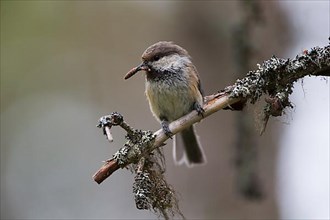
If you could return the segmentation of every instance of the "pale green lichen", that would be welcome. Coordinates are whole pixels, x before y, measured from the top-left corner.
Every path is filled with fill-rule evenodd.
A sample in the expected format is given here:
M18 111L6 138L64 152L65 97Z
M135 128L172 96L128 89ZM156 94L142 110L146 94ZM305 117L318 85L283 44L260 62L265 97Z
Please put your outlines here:
M264 108L264 112L268 121L269 116L277 116L281 115L285 108L293 106L289 99L289 95L292 94L294 82L303 77L312 75L319 76L319 75L330 76L330 46L323 47L325 48L316 47L297 56L293 59L281 59L274 56L261 64L257 64L257 70L251 71L242 79L237 80L230 90L230 98L243 98L250 101L252 104L259 100L262 95L265 95L269 97L269 101Z
M150 131L133 130L133 132L125 136L128 140L121 149L118 150L113 156L113 157L121 167L125 167L128 164L133 163L137 163L137 162L142 155L144 153L148 152L151 148L153 145L155 139L155 135Z
M135 177L135 181L133 186L133 190L136 206L138 209L151 210L160 216L166 219L170 219L177 214L184 218L178 206L178 200L175 192L172 186L168 184L165 178L164 173L165 171L164 156L161 150L157 149L147 157L144 157L143 165L142 169L140 162L138 165L134 165L135 170L138 170Z

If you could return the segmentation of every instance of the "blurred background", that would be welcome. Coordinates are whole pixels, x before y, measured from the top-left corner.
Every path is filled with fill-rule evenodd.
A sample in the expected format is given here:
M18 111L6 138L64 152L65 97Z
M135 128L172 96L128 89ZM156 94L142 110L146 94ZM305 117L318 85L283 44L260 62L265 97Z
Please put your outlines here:
M117 111L123 114L127 122L135 128L157 130L161 127L151 115L144 93L144 76L140 73L126 82L122 79L128 70L140 63L140 55L150 45L161 40L171 40L188 50L200 74L205 94L211 94L232 83L258 64L274 55L285 58L292 57L311 47L328 45L330 1L1 1L1 219L101 219L152 219L156 217L152 212L136 210L132 190L134 176L128 170L119 170L99 186L92 179L92 174L124 144L124 132L117 128L113 129L115 141L109 144L96 125L99 117ZM189 219L329 219L329 81L319 78L307 78L296 83L292 99L294 106L284 116L270 120L265 134L259 136L258 118L263 105L250 106L243 112L220 111L198 124L197 129L208 160L207 165L190 169L184 166L176 167L172 159L172 149L170 141L164 148L167 166L166 177L179 194L179 205L184 215Z

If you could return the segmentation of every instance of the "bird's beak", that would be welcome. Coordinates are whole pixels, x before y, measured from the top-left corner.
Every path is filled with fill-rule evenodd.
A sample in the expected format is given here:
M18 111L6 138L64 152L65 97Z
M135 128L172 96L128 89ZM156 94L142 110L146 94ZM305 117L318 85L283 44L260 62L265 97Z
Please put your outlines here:
M142 70L149 71L150 69L146 63L144 62L142 62L139 66L135 67L128 72L125 76L124 78L125 80L131 77L137 73L138 72Z

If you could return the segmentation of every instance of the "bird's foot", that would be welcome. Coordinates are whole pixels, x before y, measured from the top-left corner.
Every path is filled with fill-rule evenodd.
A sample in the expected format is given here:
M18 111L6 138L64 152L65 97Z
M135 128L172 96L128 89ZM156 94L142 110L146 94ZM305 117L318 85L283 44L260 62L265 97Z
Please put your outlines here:
M197 111L198 115L202 116L203 117L204 117L204 113L205 111L201 105L199 103L195 102L193 106L193 108Z
M161 124L162 128L165 133L166 136L172 139L173 134L170 130L169 128L169 124L168 121L162 121Z

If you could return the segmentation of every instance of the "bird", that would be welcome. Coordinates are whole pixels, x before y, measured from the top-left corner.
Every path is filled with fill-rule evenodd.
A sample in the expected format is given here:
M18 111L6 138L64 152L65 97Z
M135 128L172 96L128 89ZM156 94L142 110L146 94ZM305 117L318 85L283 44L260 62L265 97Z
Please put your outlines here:
M125 75L124 80L128 79L140 71L145 71L145 91L150 109L153 115L161 124L163 130L168 137L172 137L173 135L169 128L169 123L178 119L194 110L196 110L199 115L203 115L203 94L197 69L193 63L191 57L185 49L178 45L170 41L160 41L148 47L142 54L142 63L136 67L133 68ZM189 167L196 165L200 165L206 162L204 151L195 132L194 124L182 131L177 135L182 138L183 148L183 154L181 158L177 158L177 153L179 147L176 143L178 138L173 137L173 158L177 165L185 164Z

